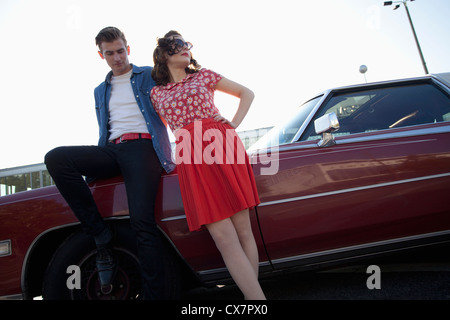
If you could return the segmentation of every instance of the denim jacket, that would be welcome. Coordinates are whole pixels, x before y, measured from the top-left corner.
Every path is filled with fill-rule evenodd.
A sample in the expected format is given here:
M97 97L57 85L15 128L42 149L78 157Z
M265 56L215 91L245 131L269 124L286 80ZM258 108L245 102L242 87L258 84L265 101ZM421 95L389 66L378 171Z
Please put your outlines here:
M152 67L139 67L132 64L133 73L130 79L131 85L136 98L136 101L143 115L147 125L148 130L151 135L154 148L164 170L169 173L175 168L175 164L171 161L171 147L167 131L167 129L154 109L150 99L150 92L155 83L151 75ZM105 81L98 86L94 91L96 113L99 126L99 146L106 146L109 139L109 102L111 95L111 84L112 70L106 77Z

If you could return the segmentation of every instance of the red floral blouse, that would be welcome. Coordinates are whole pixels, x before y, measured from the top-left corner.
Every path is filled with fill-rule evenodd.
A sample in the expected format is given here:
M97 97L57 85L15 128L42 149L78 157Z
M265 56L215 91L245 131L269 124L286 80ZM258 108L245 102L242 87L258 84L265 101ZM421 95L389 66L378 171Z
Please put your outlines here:
M219 114L219 110L214 106L214 93L216 84L222 79L222 76L208 69L203 68L199 72L191 74L179 82L175 83L170 83L164 86L154 86L151 92L151 100L155 109L167 122L172 131L174 131L196 120L200 120L205 118L209 118L216 114Z

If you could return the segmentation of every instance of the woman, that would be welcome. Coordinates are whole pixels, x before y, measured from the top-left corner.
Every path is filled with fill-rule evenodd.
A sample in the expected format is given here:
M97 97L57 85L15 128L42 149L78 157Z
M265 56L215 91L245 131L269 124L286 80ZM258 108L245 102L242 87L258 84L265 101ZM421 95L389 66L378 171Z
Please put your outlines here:
M223 77L213 71L201 68L190 52L193 45L185 41L177 31L170 31L164 37L159 39L153 55L154 65L152 75L157 85L151 90L151 100L156 111L166 120L177 139L176 160L181 192L190 231L195 231L206 227L216 244L232 277L247 299L255 300L266 299L258 281L258 253L249 218L249 209L260 203L253 174L248 157L239 138L234 130L243 120L254 98L253 92L247 88ZM213 101L215 89L239 97L240 101L235 117L230 121L221 116Z

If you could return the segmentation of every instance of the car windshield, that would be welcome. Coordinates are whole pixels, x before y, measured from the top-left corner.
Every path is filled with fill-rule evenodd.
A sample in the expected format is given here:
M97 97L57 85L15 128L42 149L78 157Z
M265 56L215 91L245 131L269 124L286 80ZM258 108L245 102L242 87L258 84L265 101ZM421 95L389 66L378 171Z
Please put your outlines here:
M414 83L400 86L391 86L355 92L347 91L336 94L323 105L313 120L331 112L335 113L339 121L340 129L332 134L336 137L359 133L367 133L375 131L418 125L450 121L450 102L447 95L442 91L430 83ZM320 139L321 136L316 134L313 125L314 121L310 121L309 127L303 132L302 141Z
M265 135L254 144L248 150L253 151L291 143L300 128L314 107L322 97L321 95L306 102L299 107L295 111L292 115L287 117L285 122L278 125L273 128Z

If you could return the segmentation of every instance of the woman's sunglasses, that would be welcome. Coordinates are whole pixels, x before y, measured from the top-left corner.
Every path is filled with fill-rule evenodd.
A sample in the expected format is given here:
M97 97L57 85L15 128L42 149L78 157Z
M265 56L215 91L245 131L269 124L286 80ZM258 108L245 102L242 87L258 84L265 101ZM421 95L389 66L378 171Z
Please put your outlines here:
M178 39L173 39L168 42L170 49L168 50L168 54L171 55L177 54L177 53L181 52L184 47L185 47L189 50L193 47L192 43L183 41L184 40Z

